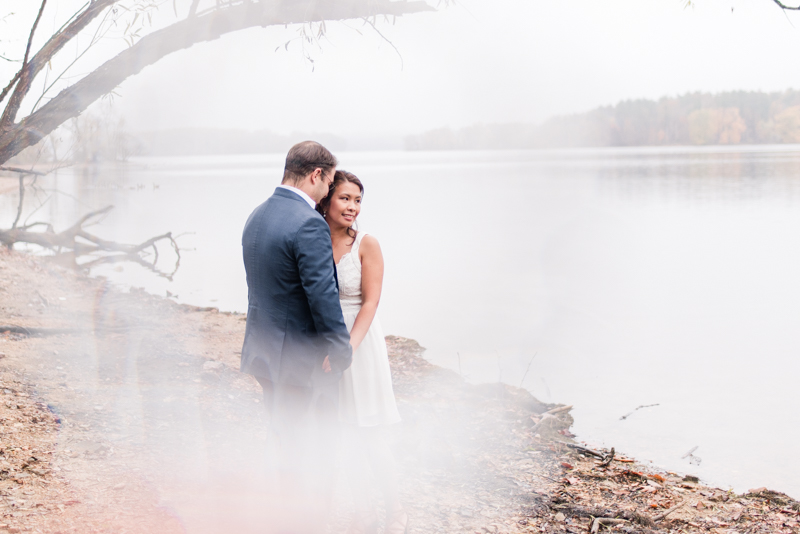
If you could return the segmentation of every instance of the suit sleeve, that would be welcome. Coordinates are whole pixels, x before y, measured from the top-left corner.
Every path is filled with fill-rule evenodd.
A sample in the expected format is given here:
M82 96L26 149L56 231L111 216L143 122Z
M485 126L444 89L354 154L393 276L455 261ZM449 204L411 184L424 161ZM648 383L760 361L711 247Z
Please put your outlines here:
M299 229L295 242L297 260L300 279L308 301L317 334L326 346L332 368L338 371L342 371L348 368L352 360L352 348L349 341L350 337L344 321L336 285L329 227L321 217L312 217Z

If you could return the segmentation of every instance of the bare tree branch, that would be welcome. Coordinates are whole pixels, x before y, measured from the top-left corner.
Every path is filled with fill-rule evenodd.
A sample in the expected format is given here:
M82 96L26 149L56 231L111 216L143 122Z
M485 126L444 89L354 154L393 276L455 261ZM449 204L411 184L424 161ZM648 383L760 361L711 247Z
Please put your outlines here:
M373 22L368 19L365 19L365 22L370 25L377 34L392 47L397 54L401 62L401 70L404 70L404 61L402 56L400 52L394 44L378 30L377 26Z
M192 2L190 6L188 17L193 17L196 15L200 0L192 0Z
M31 30L27 44L25 53L23 61L23 68L27 65L30 53L32 43L36 29L41 19L44 10L46 5L47 0L43 0L40 8Z
M19 180L19 185L20 195L16 217L12 225L12 229L15 229L21 217L23 207L25 188L24 180L26 175L20 173Z
M4 166L0 166L0 171L5 171L18 173L34 175L39 176L44 176L49 173L46 173L37 171L22 169L23 168Z
M788 6L784 4L779 0L773 0L781 9L786 10L800 10L800 6Z
M71 227L63 232L61 233L67 236L74 237L80 231L82 226L88 221L93 218L101 216L106 214L113 209L113 205L109 205L104 208L89 213L85 215L77 222Z
M14 86L19 79L21 72L22 71L18 71L14 76L9 83L3 90L0 94L0 103L4 100L8 93Z
M34 79L41 70L52 58L58 52L93 20L108 7L119 0L94 0L71 22L58 32L53 35L45 44L20 70L16 77L17 83L0 121L0 135L4 134L11 129L22 101L27 94Z
M100 35L103 24L106 20L110 11L107 11L94 34L88 46L73 59L67 67L63 69L48 86L46 78L45 83L46 86L32 107L32 111L34 111L38 108L40 103L52 87L61 80L64 75L98 42L99 38L101 38L106 34Z
M78 115L97 99L111 91L123 81L172 52L187 48L198 42L214 40L224 34L252 27L322 21L365 18L377 14L398 15L435 10L422 1L412 0L396 1L382 0L348 3L304 1L289 2L245 2L186 19L143 37L139 42L122 52L70 87L64 90L42 107L15 125L7 124L8 129L0 131L0 164L29 146L33 145L65 121ZM67 34L75 26L85 27L90 10L97 16L100 4L105 8L116 0L96 0L62 33ZM31 69L36 64L39 53L46 57L57 45L64 46L60 39L52 45L46 45L31 61ZM10 101L4 117L17 114ZM18 93L24 93L22 80L12 96L12 101Z

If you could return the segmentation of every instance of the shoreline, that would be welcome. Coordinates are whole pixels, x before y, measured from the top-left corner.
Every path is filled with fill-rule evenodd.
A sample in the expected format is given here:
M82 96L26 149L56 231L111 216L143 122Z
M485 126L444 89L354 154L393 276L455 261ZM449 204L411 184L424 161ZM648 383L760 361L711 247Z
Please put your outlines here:
M200 532L190 525L224 520L206 517L202 504L209 495L220 498L215 486L245 497L260 492L246 483L264 431L256 381L238 372L238 353L244 328L243 315L184 305L139 291L121 293L104 281L67 271L21 253L0 252L2 324L41 329L36 336L23 331L0 334L0 369L5 408L0 403L0 448L7 450L0 478L0 532L19 532L33 529L85 531L102 523L139 532ZM401 490L412 517L412 532L586 532L604 526L626 532L800 532L800 502L764 488L740 495L703 484L693 476L684 477L605 451L584 451L571 439L569 407L542 403L525 390L500 383L468 384L457 373L429 364L422 356L424 349L414 341L387 335L394 383L404 423L389 432L403 478ZM183 474L200 460L176 456L195 450L199 441L205 476L215 482L190 491L182 483L198 474ZM352 505L346 496L337 504L332 533L345 530ZM246 469L229 458L231 446L254 450Z

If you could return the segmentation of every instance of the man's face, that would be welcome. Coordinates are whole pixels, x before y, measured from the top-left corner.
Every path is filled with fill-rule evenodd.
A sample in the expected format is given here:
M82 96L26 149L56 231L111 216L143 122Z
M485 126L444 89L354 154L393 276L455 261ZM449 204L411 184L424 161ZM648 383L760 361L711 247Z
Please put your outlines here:
M324 198L328 195L330 185L332 184L334 179L335 169L330 169L332 170L326 172L324 169L319 169L321 172L319 176L317 185L315 189L317 196L313 199L318 203Z

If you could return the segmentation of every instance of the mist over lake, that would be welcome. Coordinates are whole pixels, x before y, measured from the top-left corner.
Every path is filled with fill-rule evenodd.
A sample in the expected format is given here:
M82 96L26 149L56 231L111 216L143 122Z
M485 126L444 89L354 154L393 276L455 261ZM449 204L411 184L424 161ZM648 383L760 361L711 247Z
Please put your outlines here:
M800 146L589 149L561 151L405 152L340 153L341 167L358 175L367 187L358 227L379 238L386 261L386 279L379 313L386 332L418 339L430 361L456 370L474 382L500 381L523 386L544 401L573 404L577 439L604 446L741 491L762 484L798 497L796 441L800 436L800 398L797 394L800 308L800 178ZM40 200L58 189L36 214L63 228L88 210L114 204L117 208L93 231L102 237L133 243L170 230L180 238L182 263L171 282L133 264L103 266L92 271L124 286L142 287L165 297L167 290L182 302L244 312L247 298L240 242L241 230L250 211L270 195L280 180L283 156L264 155L137 159L127 166L85 172L67 169L41 181ZM11 195L2 198L2 217L13 218L17 200ZM166 269L175 259L164 249L158 263ZM695 446L700 465L681 457ZM638 406L658 404L630 414Z

